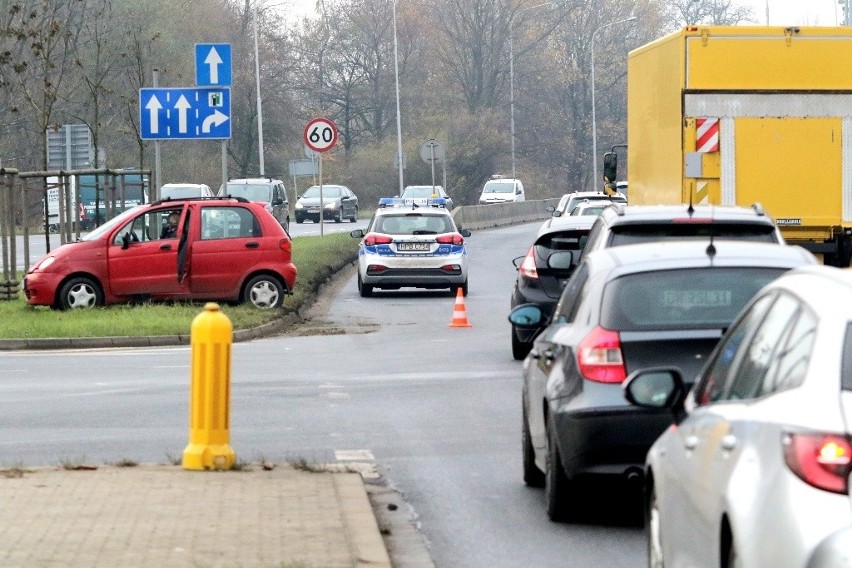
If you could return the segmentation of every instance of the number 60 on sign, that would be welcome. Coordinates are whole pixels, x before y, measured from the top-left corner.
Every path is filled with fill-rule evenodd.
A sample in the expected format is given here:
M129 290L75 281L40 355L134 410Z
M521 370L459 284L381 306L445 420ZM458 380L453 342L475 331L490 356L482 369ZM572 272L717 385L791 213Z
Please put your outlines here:
M310 149L320 153L328 151L336 144L338 136L338 132L335 125L330 119L324 118L314 118L307 123L304 132L304 139L305 143Z

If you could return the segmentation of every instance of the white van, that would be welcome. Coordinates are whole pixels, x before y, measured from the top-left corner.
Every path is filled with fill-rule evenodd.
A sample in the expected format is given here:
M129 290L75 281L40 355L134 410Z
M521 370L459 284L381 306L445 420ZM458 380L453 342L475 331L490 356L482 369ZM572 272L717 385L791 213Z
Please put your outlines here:
M517 179L505 178L493 178L485 183L479 201L480 205L511 202L520 202L525 201L525 194L523 185L521 181Z
M165 198L178 199L196 197L214 197L214 194L209 186L205 184L183 183L167 183L162 186L159 193L160 199L167 199Z

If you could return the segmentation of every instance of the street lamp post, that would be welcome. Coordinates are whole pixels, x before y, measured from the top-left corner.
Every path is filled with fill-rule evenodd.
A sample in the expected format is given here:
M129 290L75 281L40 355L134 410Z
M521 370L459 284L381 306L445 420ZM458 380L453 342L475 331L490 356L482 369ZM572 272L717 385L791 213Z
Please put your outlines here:
M636 20L635 15L625 19L605 24L596 29L592 35L590 47L591 55L591 107L592 129L592 141L593 145L592 154L593 162L592 179L594 180L598 172L597 163L596 118L595 91L595 75L594 52L594 42L599 32L606 28L611 26Z
M401 126L400 105L399 82L398 57L397 27L396 16L396 4L397 0L391 0L393 8L393 24L394 46L395 87L396 91L396 115L397 137L397 157L398 167L399 189L398 195L402 195L403 191L403 162L402 149Z
M548 5L552 5L552 1L520 9L512 15L509 28L510 74L510 106L511 166L512 179L516 179L515 156L515 132L514 109L514 65L513 42L513 31L515 16L525 11Z

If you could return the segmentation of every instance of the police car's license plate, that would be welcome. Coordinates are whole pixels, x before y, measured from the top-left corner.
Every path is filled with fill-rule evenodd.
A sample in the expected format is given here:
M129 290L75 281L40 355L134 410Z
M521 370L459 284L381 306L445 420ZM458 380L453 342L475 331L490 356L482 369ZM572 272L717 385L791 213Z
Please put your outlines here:
M430 244L426 242L403 242L397 244L397 250L402 251L430 251Z

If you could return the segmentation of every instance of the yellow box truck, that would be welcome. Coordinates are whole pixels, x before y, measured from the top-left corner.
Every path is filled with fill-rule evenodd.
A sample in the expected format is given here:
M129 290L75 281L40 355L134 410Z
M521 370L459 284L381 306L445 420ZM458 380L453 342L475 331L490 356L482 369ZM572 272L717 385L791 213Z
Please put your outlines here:
M749 206L758 202L776 221L789 243L801 245L824 258L824 263L848 267L852 251L852 72L852 27L802 27L690 26L636 49L628 54L627 173L630 204L702 203ZM604 177L615 182L618 158L612 152L604 157Z

